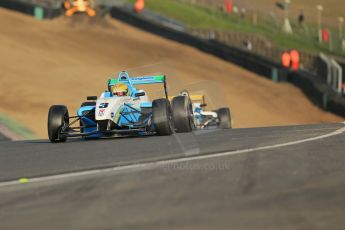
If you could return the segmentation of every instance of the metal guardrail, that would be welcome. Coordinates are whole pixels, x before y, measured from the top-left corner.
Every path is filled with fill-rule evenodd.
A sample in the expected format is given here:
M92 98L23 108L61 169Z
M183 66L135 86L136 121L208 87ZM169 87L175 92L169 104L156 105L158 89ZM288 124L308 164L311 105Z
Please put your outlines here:
M39 0L16 0L18 1L10 0L0 0L0 7L2 7L20 12L33 16L40 20L45 19L51 19L57 17L61 15L61 6L59 7L47 4L50 2L46 2L45 4L41 4Z
M331 61L332 67L332 71L333 81L332 85L333 89L336 89L338 93L342 94L343 92L343 73L342 68L333 58Z
M344 91L343 86L343 72L342 68L338 62L333 58L329 57L322 53L319 56L322 61L326 64L326 83L331 86L333 90L340 94L343 94ZM321 75L322 75L322 73L318 73Z
M221 31L210 29L189 29L194 35L204 39L212 39L226 44L230 46L239 48L261 56L280 66L281 55L286 49L277 46L265 37L261 35L230 31ZM318 56L310 53L309 52L299 51L301 63L301 67L310 71L316 70ZM250 46L247 45L250 44Z
M64 0L16 0L16 2L20 2L26 4L37 5L43 7L47 7L57 9L57 8L61 8L62 4L63 4Z
M146 20L148 20L164 26L178 31L187 31L187 26L186 26L182 23L170 18L160 14L147 9L144 9L138 16ZM122 5L122 8L127 11L130 12L132 11L133 6L128 4L124 4L126 5Z

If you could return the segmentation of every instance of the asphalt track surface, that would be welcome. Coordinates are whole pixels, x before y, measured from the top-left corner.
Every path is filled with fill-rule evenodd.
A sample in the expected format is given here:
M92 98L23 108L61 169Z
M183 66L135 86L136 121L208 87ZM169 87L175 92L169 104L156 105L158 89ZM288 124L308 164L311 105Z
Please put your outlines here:
M0 142L0 229L344 229L345 197L345 152L343 147L345 138L345 124L333 124L245 129L199 131L192 134L178 134L168 137L122 138L88 141L74 140L61 144L52 144L44 140L40 141ZM17 182L22 177L29 178L29 183L22 184Z

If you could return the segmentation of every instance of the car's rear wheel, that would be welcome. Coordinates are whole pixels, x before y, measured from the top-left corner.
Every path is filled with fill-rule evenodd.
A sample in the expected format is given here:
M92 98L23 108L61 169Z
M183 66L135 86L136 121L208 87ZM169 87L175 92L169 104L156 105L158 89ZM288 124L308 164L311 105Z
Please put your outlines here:
M172 134L174 129L173 127L173 123L172 112L169 100L163 98L161 99L157 99L152 102L152 106L153 122L156 128L156 131L158 135L170 135Z
M187 96L178 96L173 98L172 103L174 122L176 132L181 133L186 132L190 132L192 131L194 126L193 117L192 104L190 98Z
M231 121L231 116L230 109L228 108L219 108L217 112L219 121L219 125L218 123L219 128L226 129L230 129L232 128Z
M58 142L62 142L66 141L67 138L65 136L61 135L62 130L67 127L68 127L69 121L69 116L67 107L63 105L54 105L50 107L48 115L48 136L50 141L55 143Z

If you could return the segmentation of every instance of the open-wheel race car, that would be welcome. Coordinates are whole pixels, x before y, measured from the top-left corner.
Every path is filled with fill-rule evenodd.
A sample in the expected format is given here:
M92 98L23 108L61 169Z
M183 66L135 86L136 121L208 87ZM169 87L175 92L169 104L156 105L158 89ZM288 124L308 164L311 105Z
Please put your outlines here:
M88 96L87 101L82 103L75 116L69 116L69 112L66 106L62 105L54 105L50 107L48 115L48 136L51 142L63 142L70 137L96 138L114 136L157 135L170 135L175 132L191 132L194 127L192 103L189 98L182 95L174 97L170 103L168 96L166 79L165 75L144 76L130 77L127 72L123 71L119 73L118 78L112 78L108 80L108 89L102 93L100 97L94 96ZM164 88L164 93L165 97L150 101L147 93L143 90L136 88L139 85L144 85L147 84L162 84Z
M210 111L205 110L206 105L207 106L205 98L206 97L202 94L189 94L187 90L183 90L180 94L182 96L189 97L192 103L194 123L195 127L201 129L212 127L217 127L223 129L231 129L232 127L231 115L230 110L228 107L223 107L216 110Z

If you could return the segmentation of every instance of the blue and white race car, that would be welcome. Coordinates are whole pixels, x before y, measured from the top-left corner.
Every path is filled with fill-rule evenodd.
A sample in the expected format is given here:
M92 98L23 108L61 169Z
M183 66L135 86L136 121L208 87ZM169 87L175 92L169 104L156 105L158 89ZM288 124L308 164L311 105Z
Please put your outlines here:
M69 137L89 137L94 138L114 136L145 135L170 135L176 132L190 132L194 129L193 114L193 108L189 97L183 96L175 96L170 103L168 97L166 79L164 75L129 77L128 73L124 71L119 73L118 78L112 78L108 80L108 90L102 93L101 97L91 96L87 97L88 101L84 102L78 110L76 116L70 116L67 107L63 105L54 105L50 107L48 115L48 136L51 142L64 142ZM145 91L135 87L143 84L163 84L165 96L166 97L150 101Z

